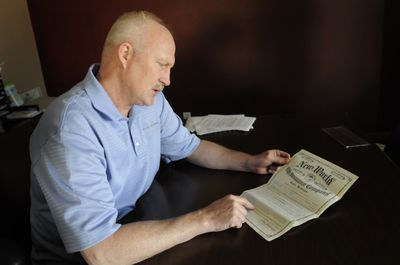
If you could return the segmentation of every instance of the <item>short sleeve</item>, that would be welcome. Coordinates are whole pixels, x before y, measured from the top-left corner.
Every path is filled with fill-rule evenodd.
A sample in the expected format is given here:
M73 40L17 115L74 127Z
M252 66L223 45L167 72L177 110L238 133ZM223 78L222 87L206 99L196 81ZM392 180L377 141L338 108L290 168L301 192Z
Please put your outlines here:
M161 115L161 152L162 156L167 162L182 159L187 157L191 155L197 148L200 143L200 139L194 134L191 134L183 125L182 121L179 116L175 114L165 97L163 96L163 101Z
M68 253L77 252L94 245L103 240L119 229L120 225L116 223L117 213L114 198L105 173L106 163L101 145L95 142L88 136L73 132L64 131L58 135L50 138L41 150L40 158L32 167L32 172L45 196L57 228Z

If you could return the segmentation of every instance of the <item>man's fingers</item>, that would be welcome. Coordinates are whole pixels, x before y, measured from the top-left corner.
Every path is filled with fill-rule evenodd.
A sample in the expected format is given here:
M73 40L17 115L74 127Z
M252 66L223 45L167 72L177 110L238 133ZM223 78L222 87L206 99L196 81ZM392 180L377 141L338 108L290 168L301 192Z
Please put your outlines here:
M243 223L246 221L245 215L239 215L237 216L233 219L231 224L230 227L241 228Z
M268 173L271 173L272 174L278 171L283 166L281 166L272 165L268 167Z
M240 228L246 220L246 216L249 210L255 209L254 207L247 199L240 196L232 195L228 195L216 201L211 204L202 211L205 217L209 222L211 231L221 231L233 227Z
M273 150L276 152L274 152L275 154L271 160L272 163L283 164L285 164L289 162L290 158L290 154L287 153L283 151L279 150Z
M290 154L284 151L280 150L276 150L277 152L277 156L283 157L285 158L289 158L289 160L291 156L290 155Z
M255 208L246 198L239 196L234 196L239 203L247 209L253 209Z

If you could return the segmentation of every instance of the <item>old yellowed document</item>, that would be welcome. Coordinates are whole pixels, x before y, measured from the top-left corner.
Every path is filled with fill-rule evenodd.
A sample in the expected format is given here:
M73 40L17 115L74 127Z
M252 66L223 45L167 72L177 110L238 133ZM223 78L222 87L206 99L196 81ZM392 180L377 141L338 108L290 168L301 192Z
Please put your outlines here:
M245 191L241 196L245 197L255 206L255 210L249 211L246 217L246 223L267 240L270 241L282 235L292 228L312 219L319 217L327 208L340 199L358 178L357 176L346 170L305 150L302 150L295 154L289 163L282 167L279 171L275 173L267 183L257 188Z

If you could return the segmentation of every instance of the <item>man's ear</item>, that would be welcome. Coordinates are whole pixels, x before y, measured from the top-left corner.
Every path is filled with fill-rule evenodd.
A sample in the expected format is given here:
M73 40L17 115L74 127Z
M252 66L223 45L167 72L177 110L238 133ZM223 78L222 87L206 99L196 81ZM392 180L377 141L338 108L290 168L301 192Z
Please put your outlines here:
M127 67L127 63L129 59L133 56L133 47L130 43L126 42L123 43L119 45L118 53L119 59L125 69Z

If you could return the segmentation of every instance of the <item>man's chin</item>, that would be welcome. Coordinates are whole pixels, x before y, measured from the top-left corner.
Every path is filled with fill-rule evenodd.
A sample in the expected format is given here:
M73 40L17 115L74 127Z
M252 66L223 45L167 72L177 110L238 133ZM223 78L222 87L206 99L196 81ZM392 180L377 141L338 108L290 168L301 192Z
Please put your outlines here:
M149 106L153 105L155 100L154 101L154 97L150 98L152 99L147 99L144 103L144 105Z

